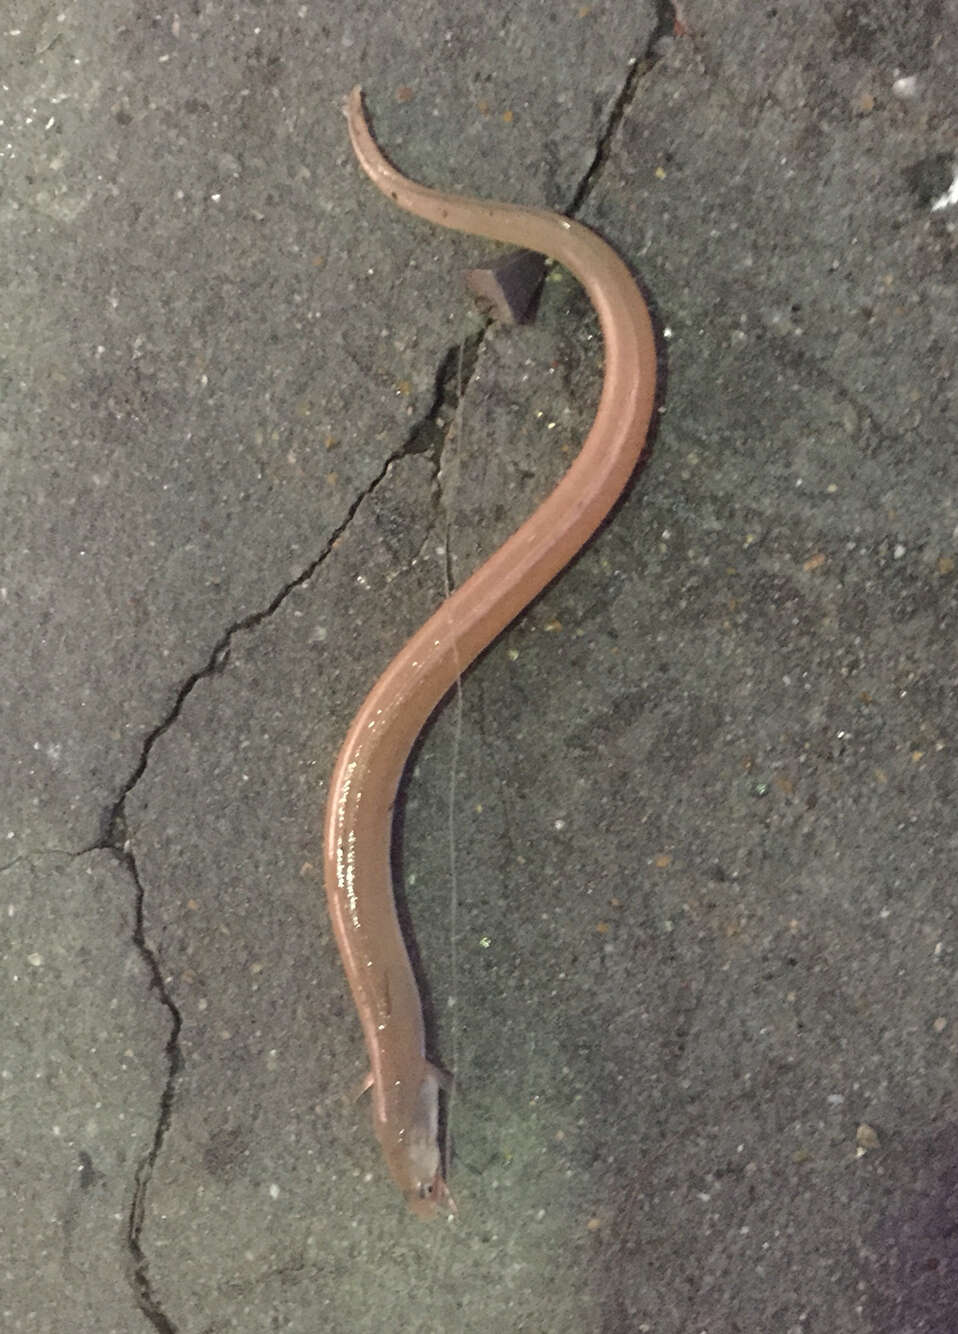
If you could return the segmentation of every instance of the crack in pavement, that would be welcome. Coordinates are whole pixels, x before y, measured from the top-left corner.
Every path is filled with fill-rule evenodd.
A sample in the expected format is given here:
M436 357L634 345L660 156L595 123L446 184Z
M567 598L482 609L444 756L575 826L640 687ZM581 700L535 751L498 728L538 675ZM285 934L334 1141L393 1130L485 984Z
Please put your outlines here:
M440 362L432 403L401 446L387 457L380 470L357 497L316 558L262 609L232 623L216 642L204 666L186 678L166 716L143 740L139 758L113 806L103 815L100 840L70 855L77 856L95 850L111 851L130 876L135 890L135 919L132 941L147 966L151 984L171 1019L165 1050L168 1065L151 1146L136 1167L128 1217L127 1243L130 1256L129 1279L140 1310L160 1334L177 1334L177 1327L155 1298L149 1279L149 1262L142 1243L149 1184L171 1123L177 1082L183 1061L179 1040L183 1019L164 981L158 957L147 941L144 924L145 891L136 862L126 822L126 801L146 771L153 748L179 717L190 694L201 680L225 670L234 636L261 624L276 612L291 592L311 579L349 527L363 502L377 490L396 461L417 454L429 454L438 480L445 421L454 418L460 384L464 382L458 371L460 364L472 371L482 334L473 335L449 349Z
M566 212L571 216L576 216L596 186L602 171L611 154L614 137L633 100L638 83L661 58L662 45L674 34L678 15L674 0L656 0L656 23L642 56L630 58L628 73L609 114L605 127L600 134L592 161L586 169Z
M74 859L96 849L95 845L94 848L85 847L78 850L66 848L45 848L27 849L19 853L8 862L0 864L0 875L8 872L22 862L32 862L41 858Z
M179 1037L182 1024L181 1015L164 983L157 956L147 943L144 934L144 892L133 853L127 845L120 857L135 886L136 897L133 942L149 969L151 987L156 989L162 1004L170 1014L170 1031L164 1048L168 1064L167 1075L161 1095L158 1115L151 1146L136 1167L128 1220L127 1243L130 1254L130 1281L140 1309L159 1334L176 1334L177 1327L166 1315L155 1299L149 1282L148 1261L141 1245L148 1187L172 1117L176 1080L182 1065Z

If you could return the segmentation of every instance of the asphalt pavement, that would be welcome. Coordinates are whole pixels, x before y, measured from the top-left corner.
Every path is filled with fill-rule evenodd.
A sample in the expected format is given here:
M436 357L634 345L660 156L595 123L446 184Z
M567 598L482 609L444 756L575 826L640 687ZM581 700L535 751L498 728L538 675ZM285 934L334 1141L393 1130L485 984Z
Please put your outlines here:
M202 0L182 4L12 2L0 18L0 1317L3 1334L219 1334L525 1331L544 1334L949 1334L958 1330L958 410L957 3L660 4L395 5ZM392 210L352 161L341 102L358 81L386 153L421 181L570 213L602 233L635 270L653 308L661 351L659 411L648 457L609 521L578 559L470 670L417 746L397 809L397 871L437 1057L457 1075L451 1110L453 1221L424 1225L405 1212L353 1090L365 1067L361 1039L325 914L320 868L322 802L338 745L368 685L444 594L515 528L561 474L589 427L602 379L599 327L575 280L553 267L532 326L492 326L470 305L460 274L491 250Z

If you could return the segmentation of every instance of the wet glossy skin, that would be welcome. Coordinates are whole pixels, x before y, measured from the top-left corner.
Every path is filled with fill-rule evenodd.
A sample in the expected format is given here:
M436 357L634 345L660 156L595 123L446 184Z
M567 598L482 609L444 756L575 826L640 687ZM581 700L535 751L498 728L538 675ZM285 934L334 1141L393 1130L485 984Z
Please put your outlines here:
M346 109L351 140L360 165L377 187L400 207L438 225L538 251L560 261L582 282L598 314L605 346L604 383L594 422L575 462L534 514L446 601L395 657L367 696L343 743L329 787L325 828L325 882L331 921L369 1052L374 1128L392 1175L413 1210L423 1218L454 1207L443 1180L437 1135L438 1091L445 1077L425 1059L421 1001L396 915L390 867L392 809L399 780L420 728L459 675L562 569L598 527L630 477L645 442L653 409L656 357L654 337L647 307L626 265L602 239L583 226L548 211L455 196L408 181L387 162L371 137L358 87L351 92Z

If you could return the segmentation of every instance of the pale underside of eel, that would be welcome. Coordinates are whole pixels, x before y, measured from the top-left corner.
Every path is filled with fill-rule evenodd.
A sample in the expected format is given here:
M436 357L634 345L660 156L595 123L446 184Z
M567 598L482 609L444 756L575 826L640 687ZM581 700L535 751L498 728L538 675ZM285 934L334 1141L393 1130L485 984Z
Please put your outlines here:
M366 697L341 747L328 790L324 847L326 892L333 930L362 1027L369 1058L374 1130L391 1173L413 1211L424 1218L454 1207L444 1180L438 1134L439 1092L448 1078L426 1058L422 1003L396 913L391 874L392 813L398 785L411 749L426 720L463 671L542 590L593 534L629 480L646 440L654 404L656 346L648 308L628 268L604 240L583 225L546 210L478 200L425 187L402 176L380 153L366 120L359 86L349 96L346 111L351 142L360 165L376 186L398 206L437 225L542 253L560 262L583 284L597 312L604 341L604 380L595 419L577 458L550 494L506 542L449 597L394 658Z

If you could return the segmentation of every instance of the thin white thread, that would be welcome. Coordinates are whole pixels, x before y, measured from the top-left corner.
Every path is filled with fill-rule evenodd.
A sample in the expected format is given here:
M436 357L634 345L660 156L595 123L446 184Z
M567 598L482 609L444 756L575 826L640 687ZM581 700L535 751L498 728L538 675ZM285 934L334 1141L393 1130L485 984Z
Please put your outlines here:
M463 720L461 670L458 652L458 641L453 637L453 649L456 665L454 726L451 765L447 804L447 835L450 881L449 915L450 975L449 1007L451 1012L450 1035L450 1064L453 1081L447 1093L443 1157L447 1176L450 1172L452 1108L458 1065L458 951L457 942L458 886L456 857L455 808L458 767ZM448 486L444 497L445 520L444 543L444 595L447 600L452 592L452 566L451 543L455 495L462 455L463 409L463 366L465 334L463 329L459 342L457 366L457 396L453 435L456 456L448 470ZM446 451L450 447L447 436Z

